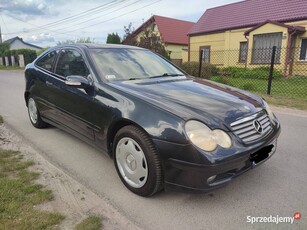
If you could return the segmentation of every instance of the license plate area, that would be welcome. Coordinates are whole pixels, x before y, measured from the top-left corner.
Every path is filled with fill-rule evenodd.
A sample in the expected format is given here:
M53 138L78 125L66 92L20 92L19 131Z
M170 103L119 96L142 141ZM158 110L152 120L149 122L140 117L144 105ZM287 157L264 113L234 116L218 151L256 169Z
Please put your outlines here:
M270 153L271 153L273 148L274 148L274 145L272 144L270 145L265 147L250 155L250 160L253 164L257 164L262 161L269 157Z

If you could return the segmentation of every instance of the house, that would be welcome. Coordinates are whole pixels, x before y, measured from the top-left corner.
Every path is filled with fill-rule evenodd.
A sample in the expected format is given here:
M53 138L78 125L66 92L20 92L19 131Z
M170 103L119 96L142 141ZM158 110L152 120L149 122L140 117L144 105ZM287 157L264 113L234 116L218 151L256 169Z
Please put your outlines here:
M37 51L42 49L44 49L40 47L23 41L23 39L17 36L18 37L14 37L3 42L5 43L9 43L10 45L10 50L21 49L29 49Z
M177 64L181 63L183 59L187 60L188 52L188 37L187 35L190 30L194 24L193 22L185 21L180 20L156 15L154 15L150 18L134 31L132 35L139 41L145 30L148 30L154 33L162 43L169 54L172 61ZM186 58L183 57L186 56Z
M299 69L305 64L307 68L307 34L306 30L307 24L307 1L297 0L286 1L266 0L247 0L206 10L199 20L188 33L189 39L189 61L198 61L200 52L202 49L202 60L209 63L219 66L246 66L251 67L270 63L273 45L277 47L276 57L275 62L285 75L296 75Z

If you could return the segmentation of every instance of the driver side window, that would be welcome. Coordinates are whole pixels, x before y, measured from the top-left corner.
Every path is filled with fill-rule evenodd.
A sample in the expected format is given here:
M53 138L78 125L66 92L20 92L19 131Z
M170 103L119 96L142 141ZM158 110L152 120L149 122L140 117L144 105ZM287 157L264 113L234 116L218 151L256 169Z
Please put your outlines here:
M61 50L60 56L56 67L55 73L61 76L66 77L72 75L77 75L85 77L89 74L89 72L87 68L84 60L82 56L78 51L71 49L64 49L66 50Z

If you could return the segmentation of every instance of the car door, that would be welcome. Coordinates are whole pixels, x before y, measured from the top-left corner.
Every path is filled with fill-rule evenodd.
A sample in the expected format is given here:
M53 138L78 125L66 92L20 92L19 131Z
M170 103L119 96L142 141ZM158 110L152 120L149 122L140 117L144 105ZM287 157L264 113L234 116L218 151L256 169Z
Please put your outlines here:
M34 87L31 87L31 93L35 96L40 113L42 117L46 117L47 118L49 117L49 113L51 110L50 104L48 102L48 92L49 88L46 83L47 81L48 76L52 75L53 73L52 72L59 50L53 50L43 56L35 62L35 71L32 71L31 73L33 81L35 81ZM30 82L28 82L28 84L33 84Z
M84 137L93 141L94 139L94 133L95 127L91 122L93 102L93 94L90 92L83 89L66 85L65 81L68 76L75 75L81 76L85 78L89 77L90 73L80 50L71 48L61 50L54 69L54 76L48 76L46 84L48 85L49 89L48 101L52 104L53 109L52 114L52 120L54 121L69 131L79 136Z

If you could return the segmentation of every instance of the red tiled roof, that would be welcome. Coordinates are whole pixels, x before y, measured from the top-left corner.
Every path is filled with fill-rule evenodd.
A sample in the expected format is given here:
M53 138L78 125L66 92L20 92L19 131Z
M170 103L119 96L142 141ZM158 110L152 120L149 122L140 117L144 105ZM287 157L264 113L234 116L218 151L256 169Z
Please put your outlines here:
M198 34L202 34L233 29L236 29L255 26L268 20L279 22L287 22L307 19L307 0L247 0L245 1L239 2L218 7L212 8L207 10L189 32L190 35Z
M157 26L160 33L161 38L164 43L171 44L177 44L188 45L188 37L187 35L190 30L195 23L176 19L170 18L154 15L144 23L137 29L136 29L134 33L138 33L141 29L142 30L143 26L154 20Z
M190 30L195 23L176 19L163 17L155 15L154 14L154 19L159 30L163 42L171 44L181 44L188 45L189 40L187 35Z

